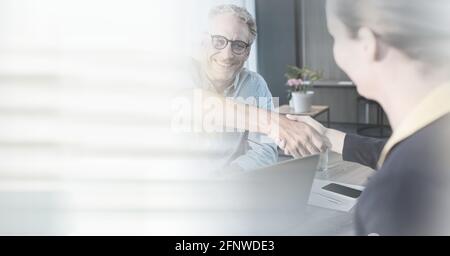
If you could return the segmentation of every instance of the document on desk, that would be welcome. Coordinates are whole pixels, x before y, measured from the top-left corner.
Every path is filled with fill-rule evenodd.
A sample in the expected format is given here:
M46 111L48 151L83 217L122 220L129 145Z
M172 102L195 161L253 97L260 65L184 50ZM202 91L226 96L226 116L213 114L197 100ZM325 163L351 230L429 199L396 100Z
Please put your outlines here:
M315 179L313 183L309 199L308 204L315 206L336 210L340 211L349 212L353 208L357 201L357 199L346 196L322 189L325 186L331 183L334 183L342 185L362 191L365 187L360 186L330 181L328 180Z

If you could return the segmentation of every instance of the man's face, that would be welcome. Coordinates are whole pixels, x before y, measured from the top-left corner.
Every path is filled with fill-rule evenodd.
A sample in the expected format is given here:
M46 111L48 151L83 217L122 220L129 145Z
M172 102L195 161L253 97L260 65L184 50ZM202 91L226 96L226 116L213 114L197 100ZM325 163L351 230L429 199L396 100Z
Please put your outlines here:
M242 68L250 53L250 46L245 49L242 53L238 54L236 53L236 49L233 51L231 42L227 42L226 47L220 50L213 43L211 36L220 36L232 41L236 41L238 40L249 44L249 40L251 36L250 32L246 24L238 18L231 14L219 14L210 20L209 29L209 35L207 35L204 42L206 58L206 67L208 76L214 81L222 81L224 82L233 80Z

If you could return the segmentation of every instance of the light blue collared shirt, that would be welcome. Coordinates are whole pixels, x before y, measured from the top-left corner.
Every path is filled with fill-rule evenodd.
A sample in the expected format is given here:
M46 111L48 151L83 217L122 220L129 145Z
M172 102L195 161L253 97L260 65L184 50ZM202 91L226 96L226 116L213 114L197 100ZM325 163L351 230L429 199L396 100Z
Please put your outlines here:
M215 133L213 137L217 149L223 156L218 162L215 158L214 167L222 168L231 165L236 165L245 170L251 170L275 164L278 159L277 145L269 138L263 134L244 131L236 131L232 132ZM267 84L263 77L257 73L243 68L237 76L233 84L221 93L217 91L201 70L199 63L194 63L196 72L194 79L198 86L200 83L202 88L221 94L226 97L232 98L238 102L249 104L272 111L274 107L271 93L268 88Z

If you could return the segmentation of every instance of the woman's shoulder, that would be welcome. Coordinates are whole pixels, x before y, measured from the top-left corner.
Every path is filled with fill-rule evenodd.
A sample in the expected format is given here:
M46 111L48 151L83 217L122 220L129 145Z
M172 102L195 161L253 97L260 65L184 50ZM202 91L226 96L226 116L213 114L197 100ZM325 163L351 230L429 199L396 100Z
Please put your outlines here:
M428 170L426 173L431 175L444 169L449 169L449 171L440 174L450 174L450 163L447 155L450 150L450 114L447 114L418 131L400 143L392 150L383 166L394 169L398 172L406 171L408 175L414 175L416 170L419 174L423 174L423 170Z

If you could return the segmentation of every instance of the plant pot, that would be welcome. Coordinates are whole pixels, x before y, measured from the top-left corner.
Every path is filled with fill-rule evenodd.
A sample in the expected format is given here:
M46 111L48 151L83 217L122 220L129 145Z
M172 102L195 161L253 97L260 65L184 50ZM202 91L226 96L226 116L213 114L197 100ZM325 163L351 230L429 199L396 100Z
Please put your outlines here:
M312 104L312 100L314 93L313 91L307 91L306 93L300 92L292 92L292 101L294 108L295 113L300 113L309 112L311 109Z
M291 98L289 101L289 107L293 109L294 109L294 103L292 97Z

